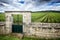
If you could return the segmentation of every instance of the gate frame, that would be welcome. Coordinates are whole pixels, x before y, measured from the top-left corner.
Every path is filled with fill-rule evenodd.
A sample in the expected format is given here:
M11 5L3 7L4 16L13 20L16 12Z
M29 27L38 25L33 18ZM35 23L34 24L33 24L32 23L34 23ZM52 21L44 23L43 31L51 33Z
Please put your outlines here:
M23 16L23 31L24 33L28 31L24 28L27 26L24 25L29 25L27 24L31 23L31 12L29 11L5 11L6 22L4 23L6 23L5 28L5 34L13 33L12 32L12 25L13 21L12 14L19 14Z

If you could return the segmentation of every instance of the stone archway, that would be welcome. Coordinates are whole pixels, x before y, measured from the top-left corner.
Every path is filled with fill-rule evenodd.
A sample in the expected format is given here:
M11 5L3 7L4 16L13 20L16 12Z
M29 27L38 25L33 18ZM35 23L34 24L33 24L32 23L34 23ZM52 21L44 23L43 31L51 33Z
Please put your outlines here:
M5 33L7 34L12 32L12 22L13 24L12 14L19 14L23 15L23 23L29 25L27 24L31 23L31 12L26 12L14 11L7 11L5 12L6 20ZM23 32L24 32L28 31L24 28L27 26L23 25Z

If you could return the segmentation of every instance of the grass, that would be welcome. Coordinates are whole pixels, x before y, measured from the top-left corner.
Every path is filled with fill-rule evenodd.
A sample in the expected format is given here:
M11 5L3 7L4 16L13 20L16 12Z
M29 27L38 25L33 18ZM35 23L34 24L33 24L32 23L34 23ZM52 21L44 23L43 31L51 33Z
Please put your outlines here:
M60 40L60 38L35 38L29 37L25 37L22 39L20 39L16 37L3 35L0 35L0 40Z
M60 38L34 38L30 37L26 37L23 39L21 40L60 40Z
M0 40L21 40L15 37L11 36L10 36L0 35Z
M32 15L31 18L32 18L31 20L32 22L36 22L49 23L60 23L60 13L58 12L34 12L30 15Z

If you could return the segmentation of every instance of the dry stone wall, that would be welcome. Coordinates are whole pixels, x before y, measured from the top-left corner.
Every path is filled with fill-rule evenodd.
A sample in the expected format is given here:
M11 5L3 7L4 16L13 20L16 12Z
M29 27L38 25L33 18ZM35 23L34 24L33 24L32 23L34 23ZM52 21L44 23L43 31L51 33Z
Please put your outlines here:
M33 23L29 24L31 26L25 28L28 29L26 31L28 32L26 34L30 35L33 36L31 35L42 37L60 37L60 23Z
M0 34L4 34L5 33L5 29L4 31L5 27L5 22L0 22Z

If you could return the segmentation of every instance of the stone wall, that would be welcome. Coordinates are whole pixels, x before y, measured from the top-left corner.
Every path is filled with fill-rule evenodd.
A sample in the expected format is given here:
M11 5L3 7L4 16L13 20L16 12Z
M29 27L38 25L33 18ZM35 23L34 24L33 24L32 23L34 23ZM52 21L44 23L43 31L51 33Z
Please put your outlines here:
M0 22L0 34L5 34L5 22Z
M32 23L28 25L27 25L26 30L27 32L25 33L31 36L33 35L33 36L46 37L60 37L60 23ZM29 25L30 25L30 26L29 27Z

